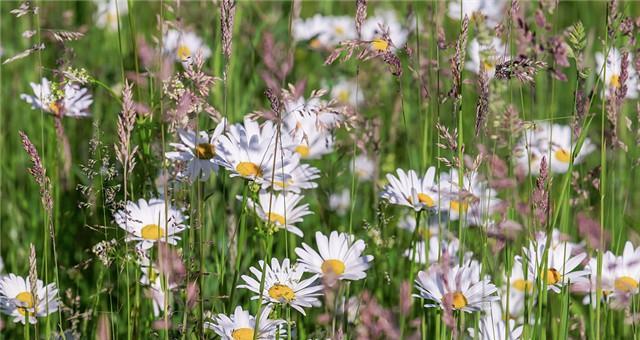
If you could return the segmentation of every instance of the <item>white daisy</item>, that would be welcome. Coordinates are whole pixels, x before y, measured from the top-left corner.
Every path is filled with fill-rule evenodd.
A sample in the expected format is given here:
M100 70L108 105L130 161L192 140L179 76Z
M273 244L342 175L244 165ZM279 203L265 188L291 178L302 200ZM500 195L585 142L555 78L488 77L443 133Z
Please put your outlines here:
M323 295L320 292L324 287L320 284L315 283L319 275L314 275L309 278L302 280L302 276L304 272L303 268L297 265L291 266L289 259L285 258L281 266L277 259L273 258L271 262L271 266L265 265L264 261L259 261L259 268L252 267L249 269L256 279L244 274L242 277L246 284L240 285L237 288L245 288L257 294L252 296L252 300L259 299L262 295L263 303L283 304L288 305L305 315L304 308L321 305L317 297ZM260 292L261 281L264 274L264 290Z
M211 50L204 43L202 39L193 32L187 31L180 31L173 29L169 29L165 34L163 38L163 52L174 57L176 61L186 62L200 53L204 59L210 58Z
M302 116L297 119L295 124L287 133L283 135L283 145L289 145L302 159L317 159L324 155L331 153L333 150L334 138L332 132L318 121L316 114Z
M480 319L480 326L478 329L472 328L467 328L472 338L484 340L513 340L520 339L522 335L523 329L523 325L516 326L515 320L503 317L503 311L500 303L494 302L488 312ZM508 323L504 323L506 318Z
M216 147L218 143L218 139L222 134L227 123L224 118L217 126L210 136L207 131L200 131L197 137L195 131L178 129L178 133L181 143L169 143L176 151L167 152L166 157L171 160L178 161L186 162L186 169L178 175L189 178L190 181L198 180L202 181L206 181L209 177L212 171L217 171L219 161L216 155Z
M479 75L482 69L487 75L489 79L493 78L495 74L496 66L499 63L505 58L505 48L500 39L494 37L488 42L481 43L477 38L472 40L469 44L469 49L468 53L470 60L465 63L465 68Z
M76 118L90 117L89 108L93 101L91 96L86 88L82 88L77 84L69 82L63 85L61 89L56 84L52 84L48 79L42 77L41 84L30 83L35 95L20 94L20 98L32 105L32 109L40 109L44 111L60 117L64 116Z
M459 247L459 242L456 238L448 242L445 240L439 240L437 235L430 237L428 247L425 241L421 241L417 242L415 248L405 250L404 255L407 258L421 264L430 264L437 263L442 258L446 256L451 262L456 261L456 258ZM417 251L416 252L415 256L413 250ZM428 263L426 257L428 255Z
M386 51L389 47L387 42L383 38L383 32L381 28L388 29L389 37L392 42L394 50L404 47L407 41L410 31L402 25L394 11L388 10L383 10L381 11L376 11L375 16L369 17L367 18L362 27L362 39L366 41L372 41L372 48L378 51ZM414 20L406 20L413 24Z
M340 280L359 280L366 277L366 271L370 266L374 256L369 255L361 256L366 246L363 240L358 240L353 243L353 236L345 233L340 233L333 231L328 237L319 232L316 232L316 242L319 253L304 242L301 248L294 249L299 259L300 263L307 271L318 274L322 277L326 276L333 277Z
M620 80L621 72L622 55L618 49L614 48L610 48L606 63L606 68L604 67L605 59L604 54L599 52L595 54L596 64L596 71L601 78L605 76L604 82L605 88L604 93L607 97L615 94L615 90L621 86ZM628 72L628 77L626 81L627 91L626 98L634 99L637 98L640 91L640 79L633 65L633 56L630 52L628 56L629 61Z
M376 164L374 159L365 154L359 154L351 164L351 168L352 172L356 175L359 180L364 181L371 181L375 179Z
M313 91L309 98L301 96L295 97L292 91L284 91L283 96L284 111L283 120L287 131L293 131L301 126L313 126L322 131L326 131L333 128L344 119L343 114L334 108L327 102L321 98L325 94L325 90ZM313 124L304 121L310 117Z
M153 312L155 317L160 316L164 311L166 295L171 296L169 290L173 289L178 287L176 283L166 280L169 287L164 287L162 277L159 272L154 266L149 264L145 265L141 264L141 269L143 274L140 280L140 283L146 286L148 294L152 301ZM171 308L172 304L169 298L168 303L169 310Z
M0 277L0 299L3 312L12 317L14 322L26 323L26 319L32 324L37 324L37 317L44 317L58 310L57 289L54 282L45 286L42 280L37 280L35 290L35 297L32 293L29 280L11 273L6 276Z
M449 220L458 221L463 214L465 223L469 225L482 225L497 208L501 201L497 196L497 192L493 189L489 187L488 183L480 177L478 173L474 171L468 171L463 174L462 181L462 185L459 185L459 177L457 169L451 169L449 173L445 173L441 174L439 188L441 192L441 209L448 212Z
M476 260L465 262L462 266L456 265L451 268L446 268L442 265L438 266L431 266L427 272L421 270L418 274L418 277L415 282L420 295L414 295L414 296L432 301L426 304L425 307L451 308L455 310L461 310L465 312L472 312L485 310L489 307L491 302L499 300L498 296L493 294L497 292L497 289L490 281L488 277L481 280L480 277L481 266Z
M340 103L345 105L349 105L355 107L362 104L364 100L362 90L355 81L351 80L344 79L340 79L331 89L331 98L335 99Z
M535 281L535 277L527 271L524 271L522 262L519 256L516 256L516 258L513 262L509 279L509 314L511 318L520 318L523 314L526 300L535 298L534 293ZM506 284L507 280L504 280L505 286L502 287L502 292L506 294L507 289ZM506 310L506 298L502 299L504 309Z
M179 209L174 208L170 205L166 205L164 200L154 198L147 201L143 199L139 199L137 204L131 201L127 202L125 209L117 211L114 216L116 222L120 227L128 232L126 241L138 241L138 245L142 250L146 250L154 246L155 242L166 242L170 244L175 245L180 238L177 234L185 230L187 226L185 223L186 218Z
M416 211L424 209L429 209L436 208L439 203L439 196L435 179L435 167L430 167L426 172L423 178L419 178L413 169L406 172L401 169L397 169L398 178L391 174L385 175L389 183L386 185L381 193L381 197L387 200L391 204L407 206L412 208Z
M295 19L292 25L292 33L294 40L299 41L309 40L309 45L313 48L330 48L335 46L342 41L354 39L358 36L355 27L355 23L352 17L346 16L323 16L318 14L308 19Z
M320 170L307 164L298 163L298 165L289 172L285 178L279 176L274 179L273 182L269 179L268 181L264 181L262 187L265 189L270 187L276 191L289 191L298 194L303 190L312 189L318 186L314 181L320 177ZM290 159L300 157L297 155L292 155ZM278 164L282 164L280 161Z
M258 329L256 335L256 318L247 311L243 310L241 306L237 306L233 314L229 316L223 314L219 314L213 318L212 322L205 322L204 327L212 330L224 340L253 340L254 338L260 340L271 340L277 337L282 338L286 338L286 328L282 325L287 322L283 320L273 320L268 318L272 310L270 306L264 306L258 319Z
M277 131L272 122L266 122L262 128L254 121L249 118L245 118L244 123L231 125L227 134L220 136L219 141L219 155L221 159L221 164L231 172L231 177L239 176L254 181L259 184L275 182L287 183L290 179L290 173L298 166L299 158L291 155L291 145L280 145L290 139L284 137L276 143ZM277 161L274 165L274 156Z
M329 198L329 209L336 212L339 216L344 216L351 206L350 193L349 189L344 189L338 193L332 193Z
M503 13L505 8L506 0L453 0L449 2L448 13L449 17L460 20L465 16L471 18L475 15L482 15L485 19L485 21L488 26L496 26L502 19Z
M578 270L578 267L586 257L586 253L582 253L574 256L571 255L573 246L568 243L563 243L559 244L554 247L550 246L547 253L547 262L545 267L543 260L545 255L546 243L546 235L534 241L531 241L528 248L523 248L525 258L528 265L529 277L532 282L536 282L539 276L546 283L547 289L559 293L563 287L569 283L575 283L580 281L584 281L589 272L582 270ZM523 262L522 258L516 256L516 261Z
M534 175L538 175L540 171L540 166L543 156L546 158L548 166L552 173L564 173L568 171L572 156L575 152L577 141L572 136L572 131L571 126L555 124L537 123L533 131L526 132L516 147L514 151L518 165L528 173ZM591 142L589 138L586 138L580 150L574 159L572 164L578 164L582 162L586 156L595 150L595 146Z
M102 28L106 28L112 31L117 31L118 27L118 20L120 16L125 16L128 12L128 4L127 0L94 0L98 6L94 16L94 20L97 27Z
M249 211L255 211L259 218L265 222L279 229L284 229L298 236L303 237L304 233L294 225L303 221L303 217L312 213L308 208L308 204L299 205L300 201L302 200L303 196L292 192L274 193L262 189L259 194L259 200L257 204L251 199L246 200ZM238 196L238 200L242 200L242 196Z

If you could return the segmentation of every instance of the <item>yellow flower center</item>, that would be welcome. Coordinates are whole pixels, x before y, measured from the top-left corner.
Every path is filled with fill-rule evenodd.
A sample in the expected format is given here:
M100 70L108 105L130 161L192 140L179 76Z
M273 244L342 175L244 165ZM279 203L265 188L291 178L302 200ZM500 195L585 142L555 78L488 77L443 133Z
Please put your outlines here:
M285 217L281 215L276 213L271 212L267 214L267 217L270 222L275 223L282 225L286 225Z
M254 330L250 328L240 328L233 330L231 335L234 340L253 340L254 336Z
M189 58L191 55L191 51L187 45L181 44L177 49L176 55L177 53L178 58L183 59L183 60Z
M284 189L288 187L294 183L293 179L289 179L285 182L286 181L275 181L274 180L273 185Z
M345 265L342 261L335 259L330 259L324 261L321 266L321 271L322 269L323 274L327 274L331 273L336 275L340 275L344 273L345 269Z
M350 94L349 91L345 90L340 90L337 95L338 102L345 103L349 101Z
M262 172L259 166L254 163L250 162L241 162L236 166L236 170L241 176L246 177L258 177L262 176Z
M305 158L309 156L310 150L308 146L303 144L301 144L296 147L295 146L295 150L301 157Z
M426 206L430 208L436 205L433 199L428 195L423 193L420 193L417 195L420 202L426 205Z
M458 291L457 291L453 293L448 293L445 297L448 295L452 304L453 308L458 310L463 308L468 305L468 301L464 294Z
M532 282L528 280L521 279L517 279L512 282L512 284L513 288L521 292L531 292L533 288L533 282Z
M555 268L549 268L546 273L545 278L547 285L553 285L557 283L561 280L562 276Z
M569 163L571 158L571 155L567 150L563 149L558 149L554 154L555 158L559 161L565 163Z
M616 290L627 293L632 291L638 288L639 284L636 280L628 276L624 276L617 278L614 283L614 286Z
M62 107L62 104L58 101L54 101L50 103L49 104L48 106L52 113L56 114L54 115L59 115L61 111Z
M15 298L17 300L21 302L22 304L19 308L18 306L18 311L21 315L25 316L27 314L32 315L33 313L27 311L27 309L31 309L35 306L35 302L33 296L30 292L25 291L18 294Z
M199 143L195 148L195 154L198 159L203 159L207 160L213 158L215 154L215 148L212 144L206 143Z
M386 51L389 47L389 42L385 40L380 38L375 38L371 43L371 47L375 50L381 52L382 52Z
M150 240L158 240L163 237L165 233L163 228L155 224L149 224L144 226L143 226L141 230L141 236L143 239Z
M488 60L484 60L482 63L483 70L488 73L489 73L495 70L495 64L492 62Z
M621 86L620 82L620 78L619 75L615 75L615 74L610 77L610 85L615 88L619 88Z
M335 33L338 35L343 35L345 33L345 29L343 27L339 26L335 26L334 29Z
M293 290L289 286L280 284L274 284L268 291L269 296L273 299L277 300L281 302L292 302L295 298L295 294Z
M317 48L321 47L321 43L319 39L312 39L309 44L311 48Z
M456 212L458 213L465 212L468 210L469 205L467 201L452 200L450 203L450 208Z

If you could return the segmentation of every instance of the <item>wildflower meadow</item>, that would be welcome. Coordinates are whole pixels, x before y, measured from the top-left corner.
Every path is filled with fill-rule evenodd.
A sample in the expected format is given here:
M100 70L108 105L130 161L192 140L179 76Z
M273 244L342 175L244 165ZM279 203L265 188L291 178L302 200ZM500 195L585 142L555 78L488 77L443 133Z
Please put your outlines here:
M441 339L640 339L640 1L481 0L331 1L187 0L0 1L0 339Z

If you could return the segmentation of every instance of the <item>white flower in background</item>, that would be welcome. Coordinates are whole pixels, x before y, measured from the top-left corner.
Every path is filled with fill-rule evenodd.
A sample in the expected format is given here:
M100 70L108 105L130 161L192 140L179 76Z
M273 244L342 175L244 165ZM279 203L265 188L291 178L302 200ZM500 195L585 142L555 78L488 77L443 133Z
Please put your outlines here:
M212 171L217 171L218 167L218 161L216 155L217 140L222 134L227 123L224 118L210 135L207 131L200 131L197 137L195 131L178 129L178 135L180 139L180 143L169 143L176 151L167 152L166 157L171 160L176 161L181 161L186 163L186 169L178 175L189 178L190 182L197 179L201 181L207 181Z
M547 289L559 293L564 286L570 283L573 284L582 281L586 281L585 276L588 275L588 271L582 270L578 270L578 267L587 255L583 253L573 256L572 255L573 246L568 243L562 243L548 249L546 265L543 262L545 254L546 244L546 235L534 241L531 241L528 248L523 248L524 254L524 258L516 257L516 261L523 263L525 259L528 267L529 280L533 283L536 282L538 277L546 283ZM525 282L525 287L529 284Z
M310 47L315 48L330 48L335 46L342 41L356 38L357 34L353 17L345 16L324 16L317 14L309 19L297 19L292 22L292 35L295 41L304 41L309 40Z
M336 100L341 104L348 105L355 107L362 104L364 100L362 90L354 80L340 79L331 89L330 97Z
M283 119L285 126L290 133L303 126L307 127L312 125L306 120L310 118L314 126L321 131L326 131L332 129L344 119L343 115L339 112L331 107L326 101L320 98L326 93L323 89L318 91L313 91L308 100L302 96L294 97L291 93L291 91L285 92L283 101L285 113Z
M86 88L82 88L78 84L72 83L66 83L59 89L56 84L52 84L47 78L42 78L41 83L30 83L35 95L21 94L19 97L32 106L32 109L36 109L44 111L60 117L66 116L76 118L90 117L89 108L93 101L91 96Z
M294 225L303 221L303 217L313 213L308 210L308 204L298 205L304 196L290 192L274 193L265 190L261 190L259 194L259 201L255 202L251 199L247 199L247 206L249 211L255 211L259 218L265 222L274 226L279 229L284 229L298 236L303 237L304 233ZM242 200L242 196L238 196L238 200Z
M425 307L438 307L443 309L450 308L467 312L472 312L486 310L490 307L490 303L499 300L498 296L493 294L497 292L497 288L490 282L489 278L480 279L481 266L476 260L471 261L466 261L462 266L456 265L451 268L445 268L437 265L431 266L427 272L421 270L418 274L418 278L415 281L419 294L414 296L432 301L425 304Z
M572 156L577 146L577 140L573 139L571 126L564 125L543 123L536 123L535 128L526 132L514 150L517 164L527 172L533 175L539 175L542 158L545 157L549 168L552 173L564 173L568 171ZM595 146L591 142L590 138L585 138L584 142L580 150L574 159L572 164L578 164L582 162L586 156L595 150Z
M148 259L147 259L139 264L143 274L139 282L147 287L149 296L152 301L153 312L155 317L159 317L164 310L166 295L171 296L168 291L178 287L178 285L170 280L166 280L167 287L163 289L162 277L157 269L149 263ZM170 298L168 301L168 308L172 305Z
M384 31L380 28L388 29L389 37L393 43L392 50L403 48L406 43L410 32L410 30L404 27L394 11L390 10L384 10L382 11L376 11L374 16L367 18L362 27L362 40L368 41L372 41L372 48L381 52L389 49L388 43L383 38ZM414 25L414 19L408 20L406 21Z
M481 43L477 38L472 40L469 44L468 53L470 60L465 63L465 68L470 71L479 74L483 71L486 73L489 79L494 77L496 69L496 65L503 61L508 53L500 39L494 37L488 42Z
M271 340L277 337L281 338L286 338L286 327L282 326L287 322L279 319L273 320L268 318L272 310L270 306L264 306L258 319L258 330L256 330L256 318L247 311L243 310L241 306L237 306L232 315L219 314L212 319L212 322L205 322L204 327L212 330L224 340L253 340L254 338L260 340Z
M241 277L246 283L238 286L238 288L245 288L257 294L253 296L251 300L260 299L262 295L263 303L269 303L289 305L304 315L306 315L304 308L319 306L320 302L318 296L324 295L320 292L324 287L316 282L318 275L316 274L306 279L302 280L304 269L300 266L295 265L291 267L289 259L285 258L281 265L275 257L271 261L271 266L265 265L264 261L259 261L259 268L251 267L249 269L255 278L247 275ZM265 278L262 292L260 291L262 276Z
M276 144L277 131L272 122L266 122L262 128L254 121L249 118L244 118L244 124L234 124L229 126L229 130L227 134L220 136L218 155L221 159L221 165L228 169L231 177L240 176L260 184L278 181L285 183L290 179L289 173L298 166L299 157L291 157L290 146ZM277 161L274 165L274 156ZM281 140L286 141L286 137Z
M201 54L204 59L211 57L211 51L208 46L205 45L202 39L193 32L187 31L180 31L173 29L169 29L165 34L163 38L163 52L174 57L176 61L185 62L196 56L197 54Z
M614 94L616 89L620 88L621 84L620 80L622 69L621 71L622 55L618 49L614 48L610 48L605 67L605 58L603 53L599 52L595 54L596 64L596 71L600 78L606 77L604 80L605 87L604 94L608 97ZM626 98L634 99L637 98L640 91L640 80L637 71L634 67L633 56L630 52L628 58L629 65L627 70L628 72L628 78L626 82L627 89Z
M128 12L128 4L127 0L93 0L97 5L97 9L94 16L94 20L97 27L102 28L106 28L112 31L118 31L118 21L119 17L126 15Z
M153 198L148 201L143 199L139 199L137 204L131 201L127 202L125 209L119 211L114 214L115 220L119 227L127 231L126 241L137 241L139 246L142 250L146 250L154 246L155 242L166 242L169 244L175 245L180 238L177 234L188 228L185 224L186 217L178 209L166 204L164 200Z
M276 177L272 183L270 179L264 181L262 187L265 189L270 187L275 191L289 191L298 194L303 190L312 189L318 186L314 181L320 177L320 170L307 164L298 163L298 165L289 172L285 178L280 178ZM296 155L292 155L291 158L299 157ZM280 161L278 164L282 164Z
M478 329L472 328L468 328L468 332L473 339L490 340L513 340L520 339L522 335L523 329L523 325L516 326L515 320L505 317L500 303L494 302L487 313L480 319L480 326ZM504 320L508 320L507 324Z
M459 185L459 177L457 169L451 169L449 173L445 173L441 174L439 187L441 194L441 209L448 212L450 221L458 221L463 214L464 220L468 225L482 225L497 208L501 201L497 196L497 192L493 189L489 187L488 183L482 179L478 173L474 171L468 171L463 174L462 181L462 185Z
M625 244L622 255L618 256L614 255L611 251L607 251L602 257L601 280L602 298L615 308L620 308L628 305L630 296L638 294L639 290L640 276L640 247L635 249L632 243L628 241ZM596 304L597 272L597 258L591 258L585 269L588 271L590 280L588 287L590 294L585 297L583 302L587 304L591 303L594 308Z
M344 216L351 206L350 193L349 189L343 189L340 193L332 193L329 198L329 209L336 212L339 216Z
M0 298L2 311L13 318L13 322L19 322L25 325L27 318L30 324L37 324L37 317L44 317L58 310L57 289L54 282L45 286L42 280L36 280L35 292L32 292L29 280L11 273L11 274L0 277Z
M496 26L502 19L505 8L506 0L453 0L449 2L448 13L449 17L460 20L466 16L470 18L478 14L482 15L485 19L488 26Z
M442 258L446 256L450 261L455 261L459 247L459 242L456 238L449 242L445 240L438 240L438 236L433 236L429 238L429 245L424 241L417 242L415 248L405 250L404 255L408 259L421 264L432 264L437 262ZM428 263L426 257L428 255ZM416 252L414 255L414 249Z
M315 114L301 116L298 118L295 125L287 133L283 133L282 137L284 145L288 145L303 159L317 159L334 151L333 150L334 138L331 130L323 126L318 120Z
M319 253L305 243L302 243L302 248L296 248L295 251L299 258L299 262L307 271L318 274L322 277L328 276L340 280L359 280L366 277L366 271L370 266L374 256L369 255L361 256L366 246L363 240L358 240L353 243L353 236L345 233L340 233L333 231L328 237L319 232L315 234L316 242Z
M509 279L509 317L518 319L524 314L525 302L535 298L534 294L535 278L528 271L524 271L522 263L517 255L516 258L513 262ZM502 282L506 285L502 287L502 292L506 295L507 290L506 279ZM506 300L503 295L502 301L504 310L506 310Z
M365 154L360 154L355 158L354 162L350 162L352 172L354 172L358 179L362 181L371 181L375 179L376 165L374 159Z
M430 167L426 172L423 178L419 178L413 169L406 172L401 169L397 169L397 177L388 173L386 177L389 183L385 187L381 193L381 197L392 204L410 207L417 211L424 209L429 209L436 208L439 203L439 195L435 181L435 167Z

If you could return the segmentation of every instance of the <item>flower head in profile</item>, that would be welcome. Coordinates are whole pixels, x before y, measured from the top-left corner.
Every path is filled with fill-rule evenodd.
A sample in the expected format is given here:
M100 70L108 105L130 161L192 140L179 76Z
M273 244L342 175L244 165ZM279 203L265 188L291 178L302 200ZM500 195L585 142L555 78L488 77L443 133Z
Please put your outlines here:
M263 303L283 304L288 305L305 315L304 308L318 306L320 303L317 296L323 295L319 292L324 288L321 284L317 284L318 274L314 275L306 279L301 279L304 272L302 266L291 265L289 259L284 259L281 265L276 258L272 258L271 265L265 265L264 261L259 261L259 268L252 267L249 269L254 276L243 275L242 278L246 284L239 285L238 288L245 288L255 293L252 299L263 299ZM262 276L265 278L263 292L260 291Z
M439 203L439 195L435 179L435 167L430 167L422 178L418 177L415 171L411 170L407 172L401 169L397 169L397 177L388 173L386 177L389 182L382 191L380 196L392 204L406 206L412 208L416 211L424 209L430 209L437 208Z
M473 39L469 44L468 52L470 60L466 62L465 67L468 70L478 74L485 72L488 78L493 78L495 74L496 66L499 63L506 57L504 55L506 50L500 39L494 37L487 42L481 42L477 39Z
M621 87L622 59L622 54L617 48L610 48L605 64L605 57L603 53L597 52L595 56L596 62L596 71L600 78L604 78L603 80L605 86L604 95L608 97L615 94L615 90ZM633 66L633 55L629 52L628 59L629 64L627 70L628 76L626 82L627 89L626 98L633 99L637 98L640 92L640 80L637 71Z
M226 119L223 119L211 134L206 131L201 131L196 135L196 131L178 129L178 135L181 143L169 143L176 151L167 152L166 157L171 160L185 162L186 164L186 169L178 175L193 181L197 179L201 181L206 181L209 177L212 171L217 171L219 160L216 156L216 152L217 140L222 134L226 125Z
M361 256L366 246L363 240L358 240L354 242L352 236L345 233L340 233L333 231L328 237L320 232L316 232L315 236L318 252L304 242L301 248L294 249L299 258L299 262L305 270L313 273L317 273L320 277L328 276L340 280L359 280L366 277L366 271L370 266L374 256L368 255Z
M58 310L59 303L56 297L58 290L54 282L45 286L42 280L37 280L35 289L33 292L28 279L12 274L0 277L0 299L2 311L13 318L13 322L25 324L27 321L32 324L36 324L39 317L44 317Z
M31 83L34 95L22 94L19 97L32 106L32 109L42 110L59 117L63 117L82 118L90 116L89 108L93 101L92 97L86 88L82 88L77 84L69 82L59 86L57 83L53 83L42 77L41 84Z
M259 218L268 224L278 229L284 229L298 236L303 237L304 233L295 225L303 221L303 217L312 213L308 208L308 204L299 204L304 196L291 192L286 191L279 193L273 193L262 189L259 194L258 201L255 203L252 199L248 199L247 204L249 211L255 211ZM237 199L242 200L240 196Z
M149 263L148 259L139 264L143 274L139 282L147 287L147 295L151 298L154 316L156 317L160 316L164 311L166 297L171 295L169 291L178 287L176 283L170 280L166 280L166 286L163 285L163 280L157 268ZM171 307L171 303L169 300L168 307Z
M128 12L128 4L127 0L93 0L97 5L97 9L94 16L94 20L97 27L109 29L111 31L118 31L118 23L119 17L126 15Z
M154 198L149 200L139 199L137 204L131 201L127 202L125 208L116 212L114 216L116 222L120 227L128 232L126 239L128 241L137 241L140 248L146 250L154 246L155 242L166 242L170 244L175 245L180 238L177 234L187 229L186 218L181 211L168 204L163 200Z
M272 310L270 306L265 306L262 310L258 319L259 321L247 311L243 310L241 306L237 306L232 315L219 314L211 319L213 320L204 323L204 327L213 331L224 340L251 340L255 339L264 340L269 340L274 339L278 336L281 338L286 338L286 327L282 327L286 321L278 319L269 319L269 315ZM256 329L256 323L258 323L258 329Z
M185 62L189 61L198 54L201 54L203 59L208 59L211 55L211 50L205 44L201 38L193 32L189 31L181 31L173 29L168 29L163 38L163 52L173 57L176 61Z
M472 312L486 310L490 307L491 302L499 300L498 296L493 293L497 293L497 288L491 283L489 278L480 279L481 266L476 260L467 261L462 265L456 265L451 267L446 264L431 266L428 271L420 271L415 282L419 293L416 297L423 298L430 301L424 307L438 307L444 309L460 310L466 312Z

